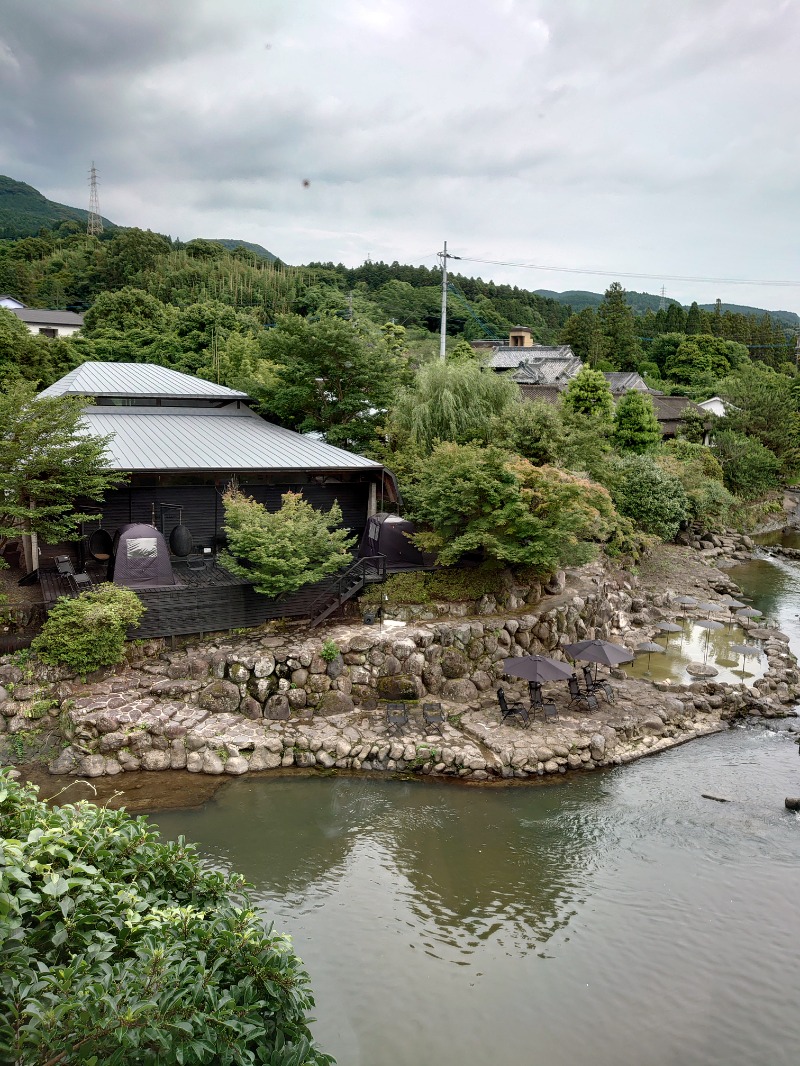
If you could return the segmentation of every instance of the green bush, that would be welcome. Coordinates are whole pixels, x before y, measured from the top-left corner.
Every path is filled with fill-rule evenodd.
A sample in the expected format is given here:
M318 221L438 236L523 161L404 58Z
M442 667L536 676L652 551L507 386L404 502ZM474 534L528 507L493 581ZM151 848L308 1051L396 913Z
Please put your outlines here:
M320 652L320 656L325 662L330 663L337 659L340 654L340 650L335 641L328 639L323 642Z
M777 456L757 439L727 429L714 434L713 451L722 469L726 488L735 495L746 500L753 500L777 488L781 480L781 463Z
M265 928L245 893L242 877L205 871L192 845L180 840L164 843L146 820L86 803L52 808L37 800L35 788L21 786L0 773L0 1061L12 1063L129 1065L135 1063L186 1066L267 1063L277 1066L325 1066L334 1060L313 1046L306 1013L314 1005L308 979L287 938Z
M681 524L689 515L689 504L681 482L663 471L650 456L632 455L617 461L610 475L612 496L619 511L631 519L646 533L653 534L665 541L671 540L677 533Z
M398 604L427 604L433 602L461 602L478 600L484 595L496 593L501 584L503 568L496 563L485 563L475 567L461 567L445 568L428 573L416 572L391 575L384 584L372 586L361 598L362 602L373 603L388 602Z
M122 660L127 629L138 623L145 609L138 597L132 590L106 582L74 598L61 597L51 609L41 633L31 645L42 661L49 664L66 666L79 674L86 674L102 667L115 665Z

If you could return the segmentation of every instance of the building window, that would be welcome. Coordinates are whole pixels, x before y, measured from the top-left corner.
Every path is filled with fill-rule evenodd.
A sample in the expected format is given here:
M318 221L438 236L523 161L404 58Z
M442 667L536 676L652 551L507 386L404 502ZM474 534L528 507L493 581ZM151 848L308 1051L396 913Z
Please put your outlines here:
M40 327L38 331L39 335L45 336L49 338L56 338L58 335L58 330L55 328L50 328Z

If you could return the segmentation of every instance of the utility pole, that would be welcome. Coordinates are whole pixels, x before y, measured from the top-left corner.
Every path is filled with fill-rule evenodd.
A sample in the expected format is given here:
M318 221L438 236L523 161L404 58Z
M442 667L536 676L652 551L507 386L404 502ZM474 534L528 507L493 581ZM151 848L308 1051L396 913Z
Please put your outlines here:
M796 365L800 370L800 330L799 328L797 333L795 351Z
M450 255L447 251L447 243L445 240L443 251L437 254L442 262L442 295L440 329L440 346L439 355L441 360L445 361L445 350L447 315L447 259L460 259L461 257Z

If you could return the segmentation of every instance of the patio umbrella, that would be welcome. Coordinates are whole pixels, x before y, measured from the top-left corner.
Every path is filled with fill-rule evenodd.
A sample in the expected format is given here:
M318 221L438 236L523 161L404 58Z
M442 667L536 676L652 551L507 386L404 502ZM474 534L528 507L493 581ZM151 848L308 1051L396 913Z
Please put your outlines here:
M670 646L669 645L670 634L675 633L679 633L683 634L683 627L671 622L659 622L658 628L662 633L666 634L666 647ZM681 644L682 642L682 636L681 638Z
M638 653L647 653L648 657L647 668L649 672L650 669L650 659L652 653L666 652L665 646L664 646L652 641L648 641L636 645L635 650Z
M724 605L728 608L731 613L730 616L731 629L733 627L734 619L734 612L740 609L745 609L746 604L732 597L725 597L723 600Z
M724 629L724 624L710 619L698 619L694 624L707 630L704 653L704 663L707 662L710 633L711 630L719 630Z
M596 639L581 641L573 644L564 646L563 650L570 658L595 663L595 679L597 672L597 664L611 666L632 661L634 656L628 649L604 640Z
M744 687L745 662L744 664L745 657L755 655L760 655L761 650L758 646L749 644L731 644L729 650L732 652L742 656L741 671L741 676L742 686Z
M677 601L679 605L688 608L692 608L696 606L698 601L695 598L688 596L681 598Z
M573 671L571 667L564 663L538 654L521 657L512 657L504 659L504 672L510 676L519 677L538 684L544 681L567 679L572 676Z
M736 611L736 616L740 618L747 618L749 619L761 617L762 612L752 607L747 607Z
M702 602L697 604L697 610L710 613L715 612L720 610L720 605L716 603L710 602Z

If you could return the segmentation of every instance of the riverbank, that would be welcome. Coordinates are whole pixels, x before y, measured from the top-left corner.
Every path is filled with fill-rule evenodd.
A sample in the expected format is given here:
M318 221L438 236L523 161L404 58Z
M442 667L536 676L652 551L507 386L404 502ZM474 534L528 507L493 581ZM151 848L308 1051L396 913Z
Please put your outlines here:
M791 713L800 696L800 676L784 635L758 626L750 629L761 640L769 668L750 688L711 679L673 685L628 677L620 670L610 679L617 699L590 712L569 704L565 684L547 687L558 708L558 719L532 722L528 730L501 722L495 692L501 682L510 700L528 696L523 683L501 681L503 657L538 652L561 657L560 646L576 639L602 637L632 646L655 635L658 623L675 619L682 595L713 602L738 590L721 568L750 554L741 538L730 537L700 547L662 546L633 573L594 564L558 575L552 593L509 613L377 627L356 623L328 627L320 636L293 629L284 634L265 632L169 650L159 641L131 650L131 663L84 681L7 656L0 664L0 705L5 733L0 738L5 761L26 762L27 753L37 753L53 775L124 780L137 771L187 771L187 776L214 777L294 769L433 776L478 783L527 779L623 764L729 727L731 720L750 717L778 718ZM395 731L386 724L386 700L405 700L411 713L408 725ZM448 718L438 731L424 726L420 705L430 699L441 704Z

